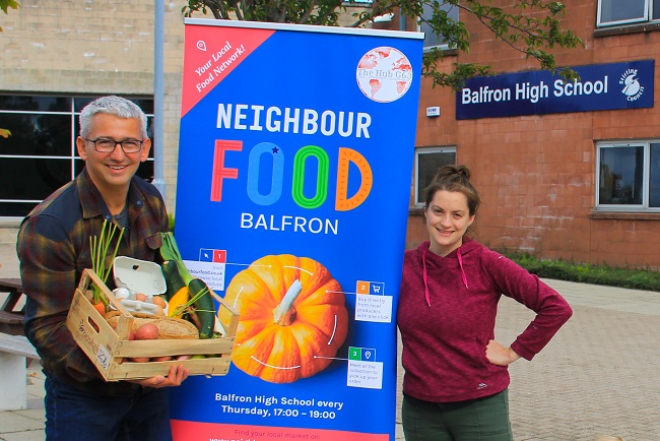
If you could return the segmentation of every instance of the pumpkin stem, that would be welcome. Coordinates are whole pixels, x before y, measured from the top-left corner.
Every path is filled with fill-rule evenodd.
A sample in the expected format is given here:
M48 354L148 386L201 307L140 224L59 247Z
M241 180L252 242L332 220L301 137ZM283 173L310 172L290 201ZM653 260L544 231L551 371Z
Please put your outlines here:
M280 304L273 310L274 322L280 325L285 326L290 325L293 321L295 317L295 309L292 307L294 302L302 290L302 285L299 280L295 280L289 288L286 293Z

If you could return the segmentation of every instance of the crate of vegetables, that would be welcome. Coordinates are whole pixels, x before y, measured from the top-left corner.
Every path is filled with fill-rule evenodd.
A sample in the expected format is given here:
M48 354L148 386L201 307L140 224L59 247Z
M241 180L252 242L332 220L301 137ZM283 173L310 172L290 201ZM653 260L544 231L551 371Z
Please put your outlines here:
M75 293L66 323L75 340L107 381L148 378L158 375L167 375L172 365L182 365L190 371L190 375L206 375L211 376L226 375L229 369L239 316L236 312L202 282L195 279L198 284L204 285L201 294L217 301L220 307L215 311L203 311L207 316L209 312L213 315L211 329L203 328L189 317L203 313L193 309L197 302L194 298L174 311L170 304L170 314L160 315L137 312L126 307L92 269L85 269ZM223 323L218 316L223 307L231 313L229 323ZM105 314L92 302L100 296L107 304ZM210 303L215 308L212 299Z

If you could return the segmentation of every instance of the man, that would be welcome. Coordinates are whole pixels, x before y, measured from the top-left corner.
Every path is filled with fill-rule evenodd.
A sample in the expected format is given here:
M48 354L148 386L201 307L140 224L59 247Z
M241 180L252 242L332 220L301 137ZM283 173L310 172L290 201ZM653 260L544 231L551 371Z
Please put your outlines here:
M99 236L104 220L112 221L125 228L118 254L151 261L157 260L161 239L160 232L168 229L168 218L163 200L156 188L135 175L140 163L147 159L151 144L147 134L146 116L137 105L121 97L107 96L95 100L83 109L80 116L80 135L76 140L77 151L86 165L78 177L55 192L40 204L24 219L18 236L17 249L24 292L27 296L25 322L26 335L40 354L45 374L46 435L48 440L165 440L171 438L166 387L179 385L189 374L182 366L173 366L166 378L161 376L137 381L105 382L89 359L77 346L65 324L72 297L83 270L92 267L90 255L90 236Z

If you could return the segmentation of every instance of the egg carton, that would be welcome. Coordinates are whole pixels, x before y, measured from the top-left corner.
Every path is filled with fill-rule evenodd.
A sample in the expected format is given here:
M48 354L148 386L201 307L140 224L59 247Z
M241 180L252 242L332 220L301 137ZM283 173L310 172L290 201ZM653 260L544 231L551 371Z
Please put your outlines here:
M167 289L166 282L160 265L154 262L142 260L124 256L119 256L115 258L113 265L113 274L116 286L126 288L132 293L143 293L149 296L164 294Z
M113 272L116 288L113 293L122 305L130 312L143 313L155 315L157 314L159 306L153 303L153 297L157 295L161 295L165 293L167 288L165 279L160 265L154 262L142 260L124 256L119 256L115 258L113 265ZM138 294L145 294L146 300L137 300ZM168 312L167 302L163 310L166 316ZM110 305L113 310L117 309L114 305Z

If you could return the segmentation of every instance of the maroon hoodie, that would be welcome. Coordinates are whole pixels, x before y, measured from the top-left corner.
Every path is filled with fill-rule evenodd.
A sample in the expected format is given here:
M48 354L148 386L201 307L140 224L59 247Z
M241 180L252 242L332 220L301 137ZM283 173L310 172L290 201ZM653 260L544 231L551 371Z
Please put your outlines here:
M402 363L405 370L403 385L403 392L414 398L432 402L455 402L493 395L507 388L510 381L507 368L491 364L485 356L488 340L493 339L498 300L502 294L511 297L537 313L536 317L511 345L512 349L523 358L531 360L547 343L572 314L570 306L558 293L512 261L472 240L464 239L462 246L444 258L430 251L428 242L423 243L417 249L405 251L403 273L397 317L397 324L401 333L403 345Z

